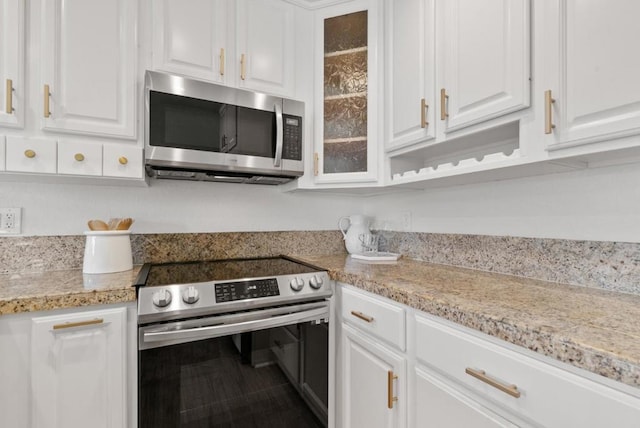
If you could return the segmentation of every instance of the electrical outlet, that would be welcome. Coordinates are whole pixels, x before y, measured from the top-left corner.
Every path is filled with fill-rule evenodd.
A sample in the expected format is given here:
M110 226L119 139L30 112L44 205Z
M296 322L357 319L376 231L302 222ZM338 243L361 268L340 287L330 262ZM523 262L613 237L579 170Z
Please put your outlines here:
M404 211L406 212L402 212L402 227L403 231L407 232L411 231L412 216L410 211Z
M13 234L21 234L21 208L0 208L0 235Z

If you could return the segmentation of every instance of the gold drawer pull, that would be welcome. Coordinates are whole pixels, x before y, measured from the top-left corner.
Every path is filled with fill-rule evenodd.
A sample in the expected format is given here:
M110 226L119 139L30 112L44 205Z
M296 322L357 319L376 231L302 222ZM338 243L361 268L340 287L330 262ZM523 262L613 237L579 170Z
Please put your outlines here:
M102 324L104 323L104 319L98 318L97 319L75 322L69 322L61 324L57 324L53 326L53 330L59 330L78 327L79 327Z
M74 159L79 162L81 162L85 160L85 156L81 153L77 153L74 155Z
M447 109L448 107L447 102L449 97L446 93L446 91L443 87L441 90L440 98L440 102L441 120L446 120L446 119L449 115Z
M548 89L545 93L545 134L551 134L555 126L553 123L553 113L552 106L556 100L552 96L552 91Z
M393 403L398 401L398 397L393 395L393 381L398 379L398 378L394 373L393 371L388 371L388 403L388 408L391 409L393 408Z
M241 72L240 76L242 80L245 80L246 76L246 61L245 54L241 54Z
M122 157L119 157L118 162L122 165L126 165L128 163L128 159L124 156L120 156Z
M427 109L428 111L428 104L427 106L426 101L423 97L421 100L421 128L426 128L429 124L429 123L426 119Z
M51 115L50 108L50 87L47 83L44 86L44 117L48 119Z
M314 176L318 176L319 174L319 155L316 151L314 154Z
M13 108L12 102L13 94L13 90L12 79L7 79L6 82L6 106L5 113L8 114L13 114L14 109Z
M360 312L356 311L351 311L351 314L356 317L369 323L373 322L374 320L374 318L366 315Z
M219 72L221 76L223 76L225 72L225 53L224 48L221 48L220 51L219 59L220 63Z
M506 385L495 380L486 375L485 370L477 370L470 368L466 368L464 372L493 387L498 389L503 392L516 398L519 398L521 394L520 393L516 385Z
M34 150L28 149L29 150L25 150L24 154L26 157L31 159L36 157L36 152Z

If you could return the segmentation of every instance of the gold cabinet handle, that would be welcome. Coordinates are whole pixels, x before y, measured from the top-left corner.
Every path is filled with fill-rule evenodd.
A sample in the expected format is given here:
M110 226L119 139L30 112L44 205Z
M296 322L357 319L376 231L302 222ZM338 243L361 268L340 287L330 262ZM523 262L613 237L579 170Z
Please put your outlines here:
M220 63L219 72L221 76L223 76L225 72L225 53L224 48L221 48L220 51L219 59Z
M36 157L36 152L34 150L28 149L27 151L26 149L24 153L25 157L26 157L31 159Z
M246 76L246 61L245 54L241 54L241 72L240 76L242 80L245 80Z
M316 151L314 154L314 176L318 176L319 174L319 155Z
M393 395L393 381L398 379L398 378L394 373L392 370L388 371L388 380L387 384L388 388L388 396L388 400L387 404L389 409L393 409L393 403L398 401L398 397Z
M50 88L48 84L44 84L44 117L48 119L51 115L50 108Z
M85 160L85 156L81 153L77 153L74 155L74 159L79 162L81 162Z
M356 311L351 311L351 314L356 317L369 323L373 322L374 320L374 318L366 315L360 312Z
M7 79L6 82L6 106L5 113L8 114L13 114L14 109L12 104L13 90L12 79Z
M521 394L516 385L506 385L486 375L485 370L477 370L470 368L466 368L465 373L470 375L491 386L513 397L519 398Z
M91 325L95 325L104 323L103 319L97 318L97 319L75 322L68 322L60 324L57 324L53 326L53 330L59 330L78 327L82 327Z
M124 156L120 156L122 157L119 157L118 162L122 165L126 165L128 163L128 159Z
M552 90L546 90L545 93L545 134L551 134L555 126L553 123L553 113L552 106L556 100L552 96Z
M446 120L446 119L449 115L447 111L448 104L447 102L449 97L446 93L446 89L442 88L440 94L440 104L441 120Z
M423 97L421 100L421 128L426 128L429 124L429 123L426 119L427 112L428 108L428 104L426 104L426 101Z

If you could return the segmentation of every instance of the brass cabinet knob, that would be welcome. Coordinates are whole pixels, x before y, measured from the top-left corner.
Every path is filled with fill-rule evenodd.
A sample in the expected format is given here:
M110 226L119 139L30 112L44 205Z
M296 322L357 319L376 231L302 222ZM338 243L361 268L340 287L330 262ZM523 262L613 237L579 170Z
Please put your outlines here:
M128 159L126 157L122 156L118 158L118 160L121 165L126 165L128 163Z
M28 149L29 150L25 150L24 155L28 158L32 158L36 157L36 152L34 150Z
M74 159L79 162L81 162L85 160L85 156L81 153L77 153L74 155Z

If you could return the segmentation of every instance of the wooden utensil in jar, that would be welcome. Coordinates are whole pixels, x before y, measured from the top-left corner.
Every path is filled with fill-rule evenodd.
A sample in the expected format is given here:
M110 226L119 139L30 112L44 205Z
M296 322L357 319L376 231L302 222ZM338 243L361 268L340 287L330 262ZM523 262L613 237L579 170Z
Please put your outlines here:
M109 226L104 221L95 219L96 220L92 220L88 221L88 226L90 230L95 231L109 230Z
M134 221L132 218L121 218L116 227L116 230L127 230L130 228Z

